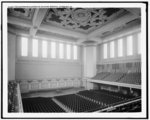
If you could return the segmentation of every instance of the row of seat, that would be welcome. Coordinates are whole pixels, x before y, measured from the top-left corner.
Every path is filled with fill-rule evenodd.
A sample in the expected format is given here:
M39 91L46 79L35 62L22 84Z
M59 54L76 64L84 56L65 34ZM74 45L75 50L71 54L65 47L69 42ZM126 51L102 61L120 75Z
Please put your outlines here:
M124 73L113 73L109 75L102 80L106 80L104 81L110 81L114 82L120 80L124 75Z
M112 95L116 97L119 97L126 100L134 98L135 97L131 94L127 94L127 95L120 92L114 92L106 90L102 89L104 90L97 91L100 92L106 95Z
M75 94L71 94L67 95L53 97L58 102L54 102L52 99L53 98L44 98L40 97L32 98L23 98L23 104L24 112L65 112L64 108L63 107L65 107L65 109L68 109L68 111L73 112L92 112L104 109L108 107L109 107L127 102L127 101L132 99L135 97L133 96L129 96L118 93L113 92L104 90L84 90L86 91L81 91ZM138 106L135 108L133 105L131 111L139 107ZM60 104L56 103L59 102Z
M37 97L35 98L23 98L23 104L24 112L65 112L62 108L55 103L51 98L47 98Z
M103 79L109 75L111 74L108 72L102 72L97 74L96 73L96 77L95 75L92 79Z
M89 112L99 110L112 106L124 103L125 102L134 98L134 96L122 95L124 94L112 92L103 90L99 91L95 90L84 90L86 91L81 91L76 94L74 94L62 96L54 97L67 108L74 112Z
M136 84L141 84L141 74L139 73L129 73L126 75L121 79L120 80L119 82L125 83Z
M129 104L115 108L114 110L110 110L106 112L142 112L141 111L141 101L137 101L137 102ZM105 112L107 111L103 111Z
M134 65L132 69L129 71L132 72L137 73L135 72L141 73L141 63L139 62L135 63L134 64Z
M105 64L97 65L97 71L100 72L112 72L110 73L115 72L120 72L124 73L131 72L141 72L141 62L130 62L128 63L121 63L109 64Z
M93 101L98 102L98 103L108 107L108 106L112 106L116 104L119 104L125 101L126 100L133 98L131 97L127 97L123 95L121 95L118 93L111 92L107 91L101 91L103 90L99 91L93 90L88 91L88 90L86 91L82 91L77 94L87 97L88 98L89 98Z
M55 99L56 99L61 103L67 108L68 108L73 112L90 112L98 110L103 108L103 105L101 105L97 103L91 101L83 98L74 94L69 94L71 95L59 96L55 97Z
M100 72L102 73L99 73L94 77L91 79L99 80L108 81L115 82L126 83L131 84L135 84L140 85L141 83L141 73L138 72L134 73L111 73L105 72L107 73L103 72Z

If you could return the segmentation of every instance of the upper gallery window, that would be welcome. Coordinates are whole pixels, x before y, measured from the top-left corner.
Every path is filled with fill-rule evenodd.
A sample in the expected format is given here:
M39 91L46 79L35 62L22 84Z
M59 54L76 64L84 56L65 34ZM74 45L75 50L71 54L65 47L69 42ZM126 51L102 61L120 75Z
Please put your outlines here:
M78 55L77 57L78 50L76 45L74 45L73 48L73 59L76 60L77 60L77 59Z
M75 60L77 60L79 56L78 55L78 46L76 45L72 45L68 43L57 42L53 41L50 42L50 46L49 47L49 42L46 40L42 40L40 43L38 39L32 39L31 44L32 46L27 45L30 44L27 42L29 42L28 38L24 37L22 37L21 40L21 56L28 56L28 50L29 48L29 51L31 46L32 57L38 58L39 56L39 55L43 58L48 58L48 55L52 55L51 56L51 58L57 58L58 56L58 59L65 59L63 58L70 60L70 59ZM39 53L40 51L40 55ZM50 51L50 54L49 53Z
M131 35L127 37L127 55L133 55L133 35L132 37Z
M119 39L118 42L118 57L122 57L123 55L123 39Z
M66 47L67 55L67 59L71 59L71 45L69 44L67 44L67 49Z
M28 56L28 39L24 37L22 37L21 40L21 56Z
M107 59L108 55L107 57L107 43L105 43L104 46L104 53L103 53L104 55L104 59Z
M64 44L63 43L59 43L59 58L62 59L64 58Z
M32 56L34 57L38 57L38 40L37 39L33 39L32 46Z
M114 48L115 50L114 45L114 41L113 41L111 42L110 43L110 58L113 58L114 56Z

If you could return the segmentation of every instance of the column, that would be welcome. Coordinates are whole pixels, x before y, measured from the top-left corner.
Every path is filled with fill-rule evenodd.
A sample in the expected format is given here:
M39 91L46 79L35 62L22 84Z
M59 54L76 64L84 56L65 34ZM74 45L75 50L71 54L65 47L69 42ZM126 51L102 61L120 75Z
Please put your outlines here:
M114 50L115 48L114 53L115 51L114 55L114 58L117 58L118 56L118 40L114 40Z
M123 40L123 57L126 57L127 55L127 37L124 37Z
M138 55L138 34L137 33L133 35L133 55L136 56Z
M64 44L64 58L66 61L67 57L67 53L66 46L67 46L65 42Z
M59 43L60 42L56 41L56 59L59 59Z
M92 46L85 46L84 51L84 77L92 77L96 75L96 46L94 45L90 45Z
M110 42L108 42L107 45L107 59L111 58L110 57Z
M47 41L48 43L48 48L47 53L48 51L47 55L48 53L48 59L51 59L51 41Z
M15 70L16 56L16 35L9 33L8 34L8 80L15 80Z
M42 40L38 40L38 58L41 59L42 59Z
M32 58L32 38L30 36L28 39L28 54L29 58Z

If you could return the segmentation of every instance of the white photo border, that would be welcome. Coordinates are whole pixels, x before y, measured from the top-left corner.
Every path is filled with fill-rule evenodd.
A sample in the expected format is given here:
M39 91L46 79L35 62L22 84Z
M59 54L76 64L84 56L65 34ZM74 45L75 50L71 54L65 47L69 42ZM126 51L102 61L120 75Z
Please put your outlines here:
M51 119L58 118L56 119L63 118L69 119L90 118L96 119L109 118L129 118L133 119L138 118L147 118L148 114L148 107L147 109L148 101L148 86L147 67L147 48L148 39L147 34L147 28L146 24L147 22L146 3L142 2L129 2L129 1L122 3L124 2L117 2L119 1L113 2L88 2L90 1L84 2L67 2L69 1L63 2L59 1L55 2L37 1L31 1L27 2L23 1L14 1L9 2L3 2L1 8L2 15L1 19L2 25L2 64L2 74L1 87L2 91L1 96L1 106L2 104L1 113L1 118L17 118L15 119L24 118L34 118L38 119L39 118L44 119L48 118ZM7 109L8 103L7 94L5 93L8 93L7 87L8 81L8 54L7 56L8 51L7 40L8 40L7 36L8 32L7 25L7 8L11 6L20 7L65 7L69 6L74 7L92 7L90 8L97 7L117 7L122 8L120 7L127 8L125 7L132 8L137 7L141 8L141 35L143 40L142 45L141 58L142 70L142 112L138 113L110 113L37 113L8 113L8 107Z

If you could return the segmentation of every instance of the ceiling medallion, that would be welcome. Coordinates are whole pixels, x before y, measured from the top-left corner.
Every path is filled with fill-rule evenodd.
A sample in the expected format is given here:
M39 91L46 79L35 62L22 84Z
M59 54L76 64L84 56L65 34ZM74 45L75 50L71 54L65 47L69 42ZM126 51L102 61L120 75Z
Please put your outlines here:
M90 19L91 17L91 13L88 11L84 9L76 9L72 12L72 16L71 14L73 21L75 21L80 24L82 25L87 23Z

